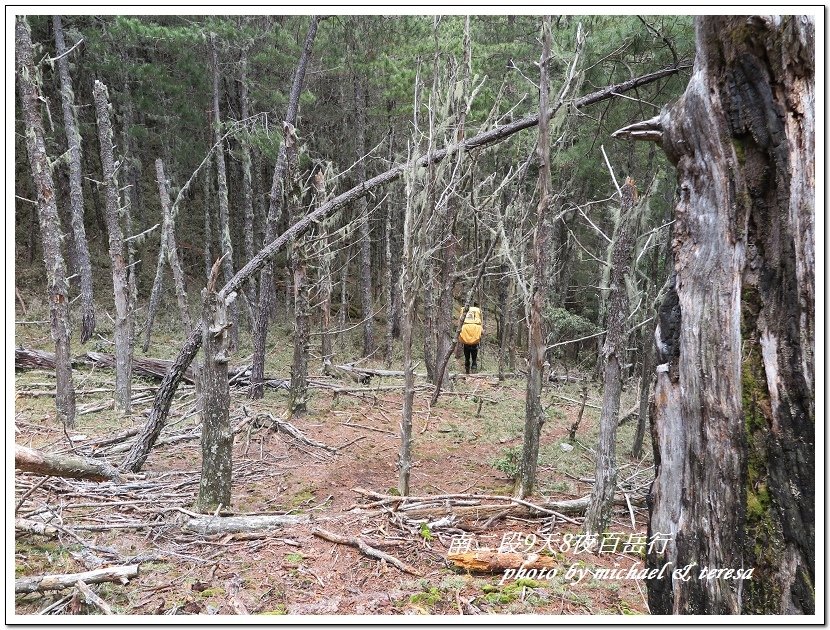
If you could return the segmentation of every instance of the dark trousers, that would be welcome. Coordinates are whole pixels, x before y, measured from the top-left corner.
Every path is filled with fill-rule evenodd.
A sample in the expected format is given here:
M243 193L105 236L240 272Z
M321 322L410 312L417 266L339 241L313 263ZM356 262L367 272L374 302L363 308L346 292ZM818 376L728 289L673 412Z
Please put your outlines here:
M465 368L465 372L469 374L472 366L473 371L477 371L477 364L478 344L470 345L464 344Z

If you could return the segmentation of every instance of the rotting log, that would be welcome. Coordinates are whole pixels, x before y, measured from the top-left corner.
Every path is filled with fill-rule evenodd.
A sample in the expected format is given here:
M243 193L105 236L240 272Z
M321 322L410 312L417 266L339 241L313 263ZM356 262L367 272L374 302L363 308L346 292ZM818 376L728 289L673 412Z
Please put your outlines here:
M119 582L125 585L130 578L136 578L139 573L139 564L132 565L108 567L82 573L25 577L15 580L15 593L19 594L55 590L61 590L74 587L79 580L87 584L94 584L106 582Z
M535 553L525 554L511 552L501 553L488 549L472 551L449 553L446 558L458 568L473 572L496 573L511 569L536 569L555 568L560 562L556 558Z
M287 526L306 524L310 522L310 517L306 515L252 515L250 516L230 516L226 517L216 516L207 516L190 519L183 526L184 530L204 535L246 532L252 532L275 529Z
M103 461L93 460L71 455L61 455L47 453L15 444L15 469L32 474L99 481L119 481L119 474L117 469Z

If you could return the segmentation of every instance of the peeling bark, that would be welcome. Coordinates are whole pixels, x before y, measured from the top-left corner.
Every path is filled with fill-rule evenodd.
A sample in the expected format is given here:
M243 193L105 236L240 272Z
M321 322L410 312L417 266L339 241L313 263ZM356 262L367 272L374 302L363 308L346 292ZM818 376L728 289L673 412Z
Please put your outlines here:
M25 17L18 17L15 28L17 78L26 133L26 144L33 181L37 197L37 208L48 287L51 332L55 345L57 390L56 403L58 419L66 426L72 428L75 424L75 397L72 378L68 300L68 286L65 263L61 251L62 236L55 196L55 189L50 163L45 147L43 123L40 112L40 93L34 63L30 29Z
M110 116L111 109L107 87L96 79L93 91L96 109L106 203L106 219L109 242L109 255L111 260L115 309L115 327L114 334L116 361L115 399L117 407L124 413L130 413L131 397L131 368L132 356L131 333L131 315L129 309L129 296L126 263L126 250L120 220L121 216L118 185L113 150L113 134Z
M62 26L61 17L56 15L52 18L55 35L57 63L61 87L61 95L65 133L69 152L69 173L71 220L81 290L82 322L80 340L83 345L91 338L95 328L95 314L93 300L93 290L90 257L84 223L84 213L81 156L81 137L77 127L73 90L69 70L69 58L65 55L66 49Z
M621 130L618 135L658 141L678 169L680 192L674 231L676 317L661 317L658 339L659 357L653 432L657 476L651 492L650 531L675 533L675 544L648 557L650 567L672 562L678 567L693 562L711 567L756 568L752 580L744 585L718 579L671 583L670 579L648 583L651 613L769 614L813 613L815 608L815 476L814 339L814 144L815 140L814 23L806 16L713 16L697 18L697 55L693 76L681 100L657 118Z

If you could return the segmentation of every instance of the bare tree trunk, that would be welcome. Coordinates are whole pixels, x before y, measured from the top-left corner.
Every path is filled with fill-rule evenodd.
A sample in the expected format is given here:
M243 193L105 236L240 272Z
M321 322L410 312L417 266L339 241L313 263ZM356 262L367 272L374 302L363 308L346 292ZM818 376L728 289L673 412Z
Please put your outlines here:
M255 254L254 245L254 214L251 149L247 135L240 142L240 148L242 160L243 180L244 234L244 253L246 262L250 261ZM248 94L247 61L247 47L243 47L240 62L240 105L242 121L246 129L250 128L251 124L248 120L250 107ZM249 316L250 325L253 329L256 318L256 283L250 280L245 286L246 301L250 309Z
M621 199L620 216L612 247L609 305L604 351L603 399L599 423L599 440L596 452L595 480L584 526L587 534L600 534L605 531L610 519L616 487L616 438L622 381L621 376L621 365L624 358L627 339L627 321L630 308L625 278L630 274L636 240L638 210L637 205L637 189L630 176L621 189Z
M176 294L181 318L187 333L191 331L192 325L184 279L184 275L179 261L175 237L175 225L172 213L167 181L165 175L163 161L159 157L155 162L158 186L163 215L163 238L166 242L167 258L173 274Z
M538 179L539 199L534 237L534 283L529 306L528 341L528 371L526 395L524 441L516 488L517 497L523 498L532 493L535 483L541 430L545 419L541 403L542 372L546 348L546 340L542 330L542 314L546 290L545 281L548 258L549 233L547 216L550 203L550 148L548 119L543 117L540 121L537 148L539 171ZM550 17L544 17L542 31L543 47L540 65L540 111L549 111L549 86L548 69L551 42Z
M215 289L221 258L214 266L207 287L202 291L203 307L202 319L203 343L205 360L202 372L203 393L202 412L202 466L197 507L201 512L212 512L219 506L230 507L231 499L232 450L233 436L229 416L230 393L228 380L229 342L227 331L231 324L227 312L227 300L217 293Z
M228 190L221 117L219 103L219 87L220 79L217 37L215 33L210 33L210 45L213 75L213 109L214 139L217 144L216 151L217 179L217 193L219 205L219 223L218 227L224 282L228 283L234 275L233 254L230 226ZM231 326L229 337L229 345L232 352L238 347L238 310L235 304L229 304L229 315Z
M347 338L345 333L346 323L348 316L348 310L349 306L348 302L347 281L350 264L350 252L351 248L344 248L344 261L341 270L339 285L340 291L340 295L337 322L337 342L338 348L342 353L345 348Z
M646 424L649 424L649 395L655 369L654 352L654 333L657 327L657 319L655 316L653 322L645 328L644 334L642 364L639 398L638 422L632 445L632 457L638 460L641 456ZM651 279L646 296L646 302L649 306L653 305L656 290L657 262L660 248L655 247L650 266L650 273ZM645 312L654 314L652 308Z
M268 322L270 313L268 303L272 293L273 279L273 266L268 262L260 276L259 301L253 333L253 352L250 397L255 400L264 396L264 369ZM274 171L270 195L270 200L265 232L265 244L271 243L277 236L277 224L282 207L282 203L286 164L285 146L283 144L278 155ZM316 35L319 17L312 16L301 56L294 75L285 121L293 127L296 123L300 95L308 62Z
M93 91L98 122L98 129L106 204L106 219L109 238L109 255L111 260L115 308L115 322L114 333L116 364L115 398L117 407L124 413L130 413L131 395L131 365L132 359L131 332L125 246L120 220L119 195L113 152L113 138L108 91L104 84L96 80Z
M393 226L393 216L396 205L392 199L386 203L386 211L384 227L383 249L384 261L383 288L383 295L387 302L387 314L384 355L387 368L391 367L393 355L393 347L396 313L396 288L397 283L393 281L393 241L394 237ZM388 135L388 160L391 164L394 158L393 151L393 128L390 120ZM388 112L391 112L391 102L390 100Z
M308 243L305 236L299 236L289 247L289 267L293 278L294 300L294 347L291 374L291 383L289 406L292 416L304 414L307 410L308 380L308 355L310 331L309 320L309 288L307 268L307 251ZM283 133L287 167L286 180L291 201L288 205L290 209L290 223L294 223L302 216L301 201L301 194L297 194L299 185L298 162L298 139L292 126L284 124Z
M45 148L43 124L40 112L40 93L34 63L30 29L25 17L17 17L15 34L16 46L17 78L26 133L26 144L37 201L37 207L48 286L51 332L55 344L57 392L56 399L57 416L65 426L72 428L75 424L75 396L72 379L68 301L68 286L65 263L60 248L62 238L49 159Z
M331 304L333 289L331 271L331 266L334 257L329 241L329 226L328 219L320 222L319 227L320 233L318 239L320 244L319 265L318 275L319 279L321 300L321 359L324 367L330 364L333 355L331 325ZM315 206L318 207L324 203L326 197L325 182L325 173L322 169L315 172L314 181Z
M136 155L130 133L133 123L133 106L127 65L129 61L126 51L122 49L121 57L124 68L122 112L123 117L122 126L122 141L123 145L122 154L123 169L127 184L124 189L123 197L124 215L124 225L127 236L126 240L127 250L127 280L129 297L130 329L131 343L135 343L135 311L138 299L137 277L139 272L141 261L137 259L136 247L143 239L131 239L134 234L134 210L138 211L140 207L139 200L140 160ZM140 217L137 223L141 224Z
M302 234L314 224L332 215L374 189L396 180L407 170L415 166L424 167L430 163L439 161L456 151L469 151L499 142L518 132L538 124L540 119L547 120L559 110L557 105L545 115L533 115L479 134L465 141L396 166L334 197L318 208L308 214L278 237L266 244L248 264L236 273L232 282L225 285L220 293L225 296L238 290L243 282L253 275L261 271L276 253L280 251L292 239ZM121 467L133 471L140 470L165 424L172 400L181 379L196 355L201 344L201 324L188 338L181 348L172 366L159 387L150 416ZM607 87L572 101L572 107L579 108L596 103L678 72L679 68L668 68Z
M210 179L211 181L210 171L206 169L204 173L203 182L204 223L204 251L205 277L206 281L209 280L213 261L212 250L212 239L213 237L211 225L211 209L212 205L210 201Z
M734 567L753 568L752 580L692 579L688 581L654 580L648 583L650 612L660 614L812 614L815 610L815 392L814 388L815 26L811 16L701 16L696 19L697 55L691 81L679 102L656 118L621 130L618 135L658 141L678 170L680 196L674 226L675 287L661 308L658 336L658 361L652 431L657 474L651 493L649 532L676 533L668 547L648 553L648 566L699 564L709 568Z
M360 253L360 292L361 312L363 323L363 343L362 356L367 357L375 352L373 312L371 254L370 226L367 201L364 195L358 201L358 210ZM359 181L364 181L366 177L365 159L366 153L366 107L364 89L360 79L355 76L354 81L354 91L356 123L355 127L356 141L356 176Z
M95 328L95 317L90 257L84 224L84 214L81 157L81 138L77 126L73 92L69 70L69 64L62 26L61 17L56 15L52 18L55 34L57 63L61 86L61 95L65 133L69 152L69 176L71 211L71 221L81 290L82 322L80 340L83 345L91 338Z

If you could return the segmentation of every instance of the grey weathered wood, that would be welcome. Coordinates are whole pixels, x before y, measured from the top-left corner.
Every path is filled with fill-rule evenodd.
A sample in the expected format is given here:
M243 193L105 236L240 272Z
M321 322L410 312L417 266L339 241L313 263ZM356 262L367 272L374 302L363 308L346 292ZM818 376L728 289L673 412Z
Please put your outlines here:
M542 117L539 122L539 129L536 153L539 164L538 186L539 192L533 248L534 282L529 305L528 344L528 371L525 406L525 421L523 445L517 480L516 494L523 499L534 491L541 431L545 416L541 403L542 375L546 349L546 340L542 330L544 301L546 293L546 271L548 260L549 227L547 218L550 202L550 148L548 118ZM540 65L540 111L549 111L549 66L551 46L550 17L544 17L542 38L543 47Z
M112 273L115 313L114 340L115 344L116 368L115 398L118 409L125 413L130 413L131 393L132 331L127 278L126 252L122 230L118 183L116 176L116 168L113 153L113 133L110 115L111 109L107 87L96 79L93 90L98 126L98 130L106 205L106 220Z
M201 373L202 383L202 439L201 443L202 463L197 506L200 511L213 511L219 506L230 506L231 498L232 454L233 434L229 417L230 395L228 381L229 341L228 329L233 324L229 321L227 301L216 293L217 276L222 262L220 258L215 263L207 286L202 292L202 320L204 363Z
M622 382L621 367L624 360L628 329L627 322L630 307L626 279L631 270L636 242L638 221L637 190L633 180L629 176L621 190L619 221L613 239L609 287L607 329L604 346L603 399L599 422L599 439L596 451L595 479L584 525L587 534L600 534L606 530L610 520L617 478L616 453L616 439Z
M360 298L363 335L362 353L363 357L370 356L375 350L373 311L371 249L369 214L366 197L362 196L357 202L357 218L359 230L360 256L359 290ZM354 78L355 126L355 144L356 176L359 181L366 181L366 113L365 88L357 74Z
M19 594L55 590L62 590L74 587L79 580L87 584L94 584L106 582L118 582L125 583L131 578L137 577L139 573L139 564L133 565L108 567L86 572L71 574L35 576L15 579L15 593Z
M683 96L660 116L618 135L658 141L678 170L680 200L676 206L673 247L677 281L661 307L657 338L658 364L652 430L657 474L651 493L650 532L673 532L675 542L648 555L648 565L701 563L711 567L755 567L753 579L742 583L729 580L649 581L649 609L656 614L809 614L815 612L815 411L814 384L815 24L810 16L701 16L696 19L696 60L692 78Z
M58 72L60 80L64 127L69 153L69 174L71 222L80 280L82 313L82 323L80 339L82 345L90 339L95 329L95 314L93 300L93 290L90 258L84 222L84 213L81 156L81 137L77 127L73 90L69 70L69 59L66 52L61 16L55 15L53 21Z
M173 274L175 289L180 315L186 331L190 331L192 325L184 279L184 274L179 260L175 236L175 225L172 212L168 184L165 174L164 165L161 158L157 158L155 164L157 181L163 216L163 238L166 242L166 256Z
M222 121L219 103L219 93L220 75L218 51L218 36L214 33L210 33L210 49L212 64L212 82L213 89L212 96L214 139L217 146L215 156L217 172L217 192L219 212L219 222L218 226L220 249L224 282L229 282L234 274L233 250L230 229L230 212L228 194L228 187L222 127ZM229 333L230 350L235 350L238 345L238 310L235 304L230 304L228 313L232 326Z
M107 462L70 455L48 453L15 444L15 469L25 472L39 475L103 481L118 479L118 470L106 463Z
M183 525L183 529L200 534L205 535L245 532L267 531L288 526L305 524L310 522L310 517L306 515L253 515L249 516L206 516L189 520Z
M402 176L406 170L440 160L457 151L468 151L497 143L518 132L537 125L541 115L534 115L481 133L467 140L398 165L334 197L290 227L282 234L266 244L253 259L237 272L232 281L224 286L220 294L227 295L238 290L247 279L265 268L273 256L284 248L288 242L303 233L316 223L332 215L361 196ZM150 416L132 450L121 466L134 472L140 470L165 423L174 395L182 376L196 355L201 344L201 327L191 333L182 346L170 371L160 386ZM677 73L683 66L664 69L609 86L574 100L572 104L576 109L612 98L617 95ZM255 357L257 344L260 340L264 354L265 337L254 335ZM252 371L252 394L256 387L255 371L258 365L255 360ZM560 106L556 106L540 118L546 119L555 115ZM260 307L257 322L259 328L263 311Z
M57 415L63 424L70 428L75 426L75 399L71 368L68 287L65 264L61 250L62 235L55 197L55 189L51 167L45 146L43 123L40 111L40 91L37 81L37 72L34 65L30 28L25 17L19 16L16 21L15 34L17 79L21 103L21 112L25 127L27 152L37 198L37 209L48 288L51 333L55 344L57 393L56 400Z

